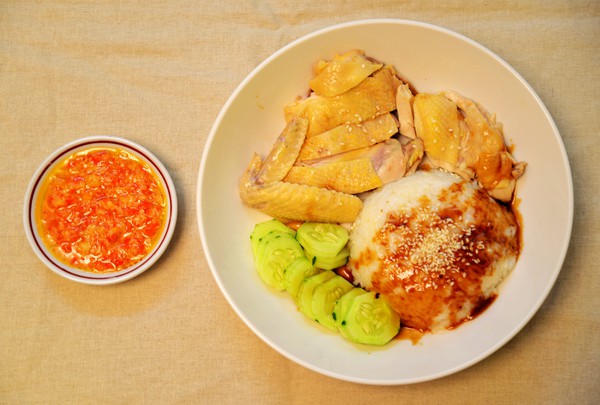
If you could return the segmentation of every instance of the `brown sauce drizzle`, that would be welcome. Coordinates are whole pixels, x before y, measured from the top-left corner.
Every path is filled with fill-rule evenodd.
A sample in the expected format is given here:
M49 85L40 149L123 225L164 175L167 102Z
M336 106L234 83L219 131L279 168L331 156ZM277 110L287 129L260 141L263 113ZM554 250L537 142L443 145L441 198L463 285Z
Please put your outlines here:
M398 340L406 340L410 341L414 345L418 344L423 336L425 335L425 332L410 327L402 326L398 334L395 339Z

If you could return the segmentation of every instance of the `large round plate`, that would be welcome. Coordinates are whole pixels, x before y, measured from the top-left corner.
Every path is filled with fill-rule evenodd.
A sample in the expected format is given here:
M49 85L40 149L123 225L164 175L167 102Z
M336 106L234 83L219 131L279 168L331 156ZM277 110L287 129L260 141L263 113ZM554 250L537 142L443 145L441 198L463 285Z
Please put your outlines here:
M224 295L240 317L259 337L284 356L312 370L334 378L360 383L386 385L422 382L455 373L486 358L517 334L536 312L550 291L559 273L569 244L573 214L573 194L570 167L560 135L550 115L540 99L520 75L494 53L468 38L442 28L418 22L385 19L357 21L330 27L306 36L282 48L258 66L238 87L224 106L213 127L204 150L200 167L197 194L198 223L204 250L212 272ZM304 319L286 294L272 292L259 279L252 263L249 235L255 223L266 218L254 210L244 207L238 196L238 181L254 151L265 156L284 124L282 107L306 92L313 62L354 48L361 49L368 55L392 65L421 92L438 92L444 89L453 89L480 102L503 123L507 141L515 145L514 155L529 165L518 185L519 208L524 221L522 254L512 274L503 284L498 299L483 314L453 331L423 337L416 346L407 340L394 341L383 349L356 346Z

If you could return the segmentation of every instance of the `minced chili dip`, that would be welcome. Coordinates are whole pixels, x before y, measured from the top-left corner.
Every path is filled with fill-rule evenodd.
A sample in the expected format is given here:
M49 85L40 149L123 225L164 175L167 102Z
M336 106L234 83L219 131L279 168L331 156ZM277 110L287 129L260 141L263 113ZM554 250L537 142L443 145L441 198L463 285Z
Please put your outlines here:
M116 272L132 266L141 260L152 250L164 226L166 215L166 197L165 192L155 173L148 164L127 151L118 148L102 147L75 152L57 165L43 182L37 202L37 227L46 247L62 262L80 270L98 273Z

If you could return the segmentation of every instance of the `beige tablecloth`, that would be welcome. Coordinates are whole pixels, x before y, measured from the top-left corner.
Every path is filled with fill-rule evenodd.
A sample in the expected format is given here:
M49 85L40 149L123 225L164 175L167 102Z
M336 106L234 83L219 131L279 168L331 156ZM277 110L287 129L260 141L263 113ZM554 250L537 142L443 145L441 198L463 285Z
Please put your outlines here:
M0 131L2 224L0 234L0 403L258 403L262 404L349 403L486 403L591 404L600 402L600 200L598 163L600 118L600 3L596 0L519 2L515 1L376 1L332 0L225 2L9 1L0 2ZM336 23L372 17L387 17L418 20L449 28L482 43L515 67L540 95L559 127L571 162L575 189L576 213L570 250L556 285L534 319L503 348L471 368L439 380L399 387L366 386L331 379L295 364L267 346L233 313L212 277L202 250L196 221L195 194L200 157L213 121L230 94L253 68L280 47L308 33ZM74 283L52 273L36 258L26 239L22 223L23 196L33 172L50 152L72 139L94 134L114 134L138 141L160 157L174 178L180 202L178 227L166 255L149 271L127 283L99 288Z

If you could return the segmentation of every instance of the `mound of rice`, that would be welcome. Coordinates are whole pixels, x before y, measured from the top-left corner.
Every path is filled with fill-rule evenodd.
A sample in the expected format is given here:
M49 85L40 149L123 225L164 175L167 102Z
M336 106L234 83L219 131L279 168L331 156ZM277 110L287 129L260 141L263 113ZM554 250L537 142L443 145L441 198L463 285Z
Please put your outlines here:
M418 172L382 187L365 199L363 208L351 231L349 267L355 280L368 290L378 292L386 296L400 315L404 326L424 331L434 331L455 327L472 317L487 306L496 296L497 288L514 267L519 253L519 225L512 211L494 200L474 183L466 181L455 175L439 170Z

